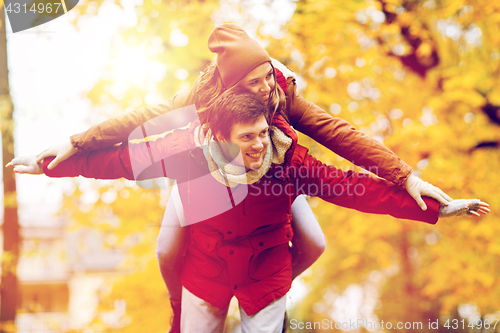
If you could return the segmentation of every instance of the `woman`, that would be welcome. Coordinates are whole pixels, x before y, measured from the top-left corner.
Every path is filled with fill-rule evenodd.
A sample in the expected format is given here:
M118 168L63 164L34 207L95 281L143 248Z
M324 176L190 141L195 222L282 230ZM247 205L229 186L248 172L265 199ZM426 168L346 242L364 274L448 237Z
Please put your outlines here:
M350 161L371 171L376 170L378 175L394 183L405 187L423 210L427 209L420 195L430 196L445 204L452 200L447 195L437 188L411 175L412 169L389 150L377 141L362 133L357 131L348 123L340 119L332 117L314 104L308 102L297 93L294 76L285 77L281 71L273 66L273 62L263 47L249 36L239 26L232 24L224 24L214 29L209 37L208 46L211 51L217 54L216 64L210 66L202 73L188 93L179 94L161 104L151 108L147 107L128 113L116 119L107 120L83 133L71 137L71 143L47 149L38 156L38 161L49 156L56 156L49 169L73 154L102 148L127 140L130 133L138 126L162 114L191 104L195 105L202 121L206 111L224 91L236 88L242 88L259 96L268 103L270 114L281 113L294 128L311 137L334 152ZM318 224L304 198L299 197L292 206L294 237L293 243L294 253L293 277L297 276L314 262L325 249L324 237ZM162 232L167 228L162 228L159 235L157 253L162 275L168 288L174 314L172 331L177 331L179 321L181 286L179 279L179 269L182 259L182 249L185 243L185 237L179 228L168 228L168 232ZM168 204L163 223L170 226L178 225L178 218L173 205Z

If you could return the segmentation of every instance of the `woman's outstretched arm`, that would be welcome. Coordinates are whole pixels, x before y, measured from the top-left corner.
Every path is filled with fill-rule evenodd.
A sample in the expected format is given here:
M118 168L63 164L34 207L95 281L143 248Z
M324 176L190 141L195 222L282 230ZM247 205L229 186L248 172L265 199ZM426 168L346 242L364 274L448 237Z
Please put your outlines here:
M16 173L40 174L44 173L50 177L72 177L83 176L88 178L109 179L125 178L131 180L140 180L161 177L167 177L167 169L170 177L173 170L173 173L181 174L182 165L178 165L188 161L187 154L194 145L194 130L197 124L193 124L188 128L175 130L153 140L147 140L132 141L127 144L109 147L73 156L61 162L52 169L47 168L53 158L49 157L39 161L33 156L19 157L8 163L6 167L13 167Z
M430 196L445 205L453 199L438 188L412 175L412 169L393 152L375 139L357 130L349 123L342 119L333 117L322 109L314 104L305 100L296 90L295 80L289 77L287 91L287 112L292 126L301 132L309 136L332 151L356 165L361 167L395 184L405 187L408 192L419 205L422 210L426 211L427 207L421 195Z
M123 142L127 141L130 134L139 126L169 112L176 110L181 110L176 115L177 120L182 121L183 117L178 114L188 112L192 113L192 107L188 110L184 108L189 101L189 92L183 92L157 105L151 107L147 106L125 113L116 118L109 119L91 127L86 131L78 134L72 135L68 142L50 147L37 155L37 163L50 156L56 156L48 166L49 170L53 168L58 164L74 154L86 152L104 148ZM178 127L185 126L187 122L181 124L177 124ZM154 133L148 133L148 135L161 133L158 132Z

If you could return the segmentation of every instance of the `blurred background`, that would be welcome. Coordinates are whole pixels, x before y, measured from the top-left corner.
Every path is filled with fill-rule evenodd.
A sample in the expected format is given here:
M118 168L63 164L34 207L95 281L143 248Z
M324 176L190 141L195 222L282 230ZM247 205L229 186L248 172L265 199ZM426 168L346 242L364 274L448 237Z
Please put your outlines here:
M500 3L488 0L391 0L307 1L271 0L93 1L81 0L69 13L46 24L14 34L2 14L0 54L0 101L3 166L14 156L36 154L103 120L146 105L154 105L180 91L187 90L212 58L205 42L214 26L228 21L239 24L264 45L269 53L297 74L300 89L305 98L384 143L428 181L455 198L478 198L490 204L492 211L487 217L446 219L434 226L363 214L329 205L314 197L309 200L327 238L327 252L295 282L288 298L289 318L304 323L304 329L292 327L291 332L326 332L340 329L312 326L313 322L331 321L339 323L361 320L365 323L350 332L389 331L386 327L377 329L375 323L423 323L397 331L468 332L500 332L500 293L500 240L499 207L500 125ZM50 179L44 176L15 175L3 168L3 242L0 311L0 332L75 332L167 332L171 310L155 257L156 239L170 191L148 188L125 180ZM299 140L317 157L344 170L359 170L304 135ZM238 314L233 303L226 331L238 332ZM470 325L488 320L492 325ZM439 326L428 326L439 320Z

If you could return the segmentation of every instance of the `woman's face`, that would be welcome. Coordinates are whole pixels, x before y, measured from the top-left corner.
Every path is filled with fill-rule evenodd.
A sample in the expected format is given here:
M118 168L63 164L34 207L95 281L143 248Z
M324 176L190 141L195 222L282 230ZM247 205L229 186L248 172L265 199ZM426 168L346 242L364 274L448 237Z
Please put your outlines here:
M260 65L247 74L238 84L238 85L246 90L259 96L265 101L268 101L269 95L275 84L275 81L273 73L273 68L269 62L267 62Z

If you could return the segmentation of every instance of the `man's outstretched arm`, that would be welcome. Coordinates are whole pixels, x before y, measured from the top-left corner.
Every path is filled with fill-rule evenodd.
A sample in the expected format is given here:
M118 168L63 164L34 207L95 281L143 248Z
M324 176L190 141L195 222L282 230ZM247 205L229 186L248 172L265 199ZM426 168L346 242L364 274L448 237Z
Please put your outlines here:
M397 218L419 221L435 224L439 217L444 217L468 213L472 215L487 214L488 210L488 205L477 200L453 200L448 207L429 197L422 197L428 209L424 212L414 199L408 194L406 190L383 179L376 178L368 174L350 171L345 172L332 166L326 165L309 155L305 149L299 146L300 153L296 154L297 158L293 162L291 172L295 173L294 177L302 187L296 187L301 194L306 194L320 197L326 201L345 207L368 213L379 214L387 214Z
M28 156L15 158L6 165L13 168L16 173L40 174L44 173L50 177L75 177L80 176L99 179L110 179L125 178L131 180L139 180L160 177L166 177L165 160L174 155L185 152L188 147L186 143L193 129L184 129L175 131L151 141L143 141L104 148L79 155L74 155L58 164L55 168L49 170L48 166L53 158L46 158L41 162L37 162L36 156Z

